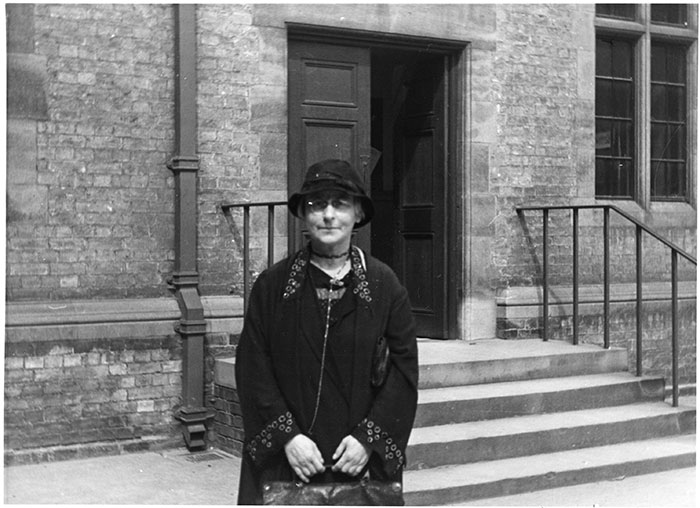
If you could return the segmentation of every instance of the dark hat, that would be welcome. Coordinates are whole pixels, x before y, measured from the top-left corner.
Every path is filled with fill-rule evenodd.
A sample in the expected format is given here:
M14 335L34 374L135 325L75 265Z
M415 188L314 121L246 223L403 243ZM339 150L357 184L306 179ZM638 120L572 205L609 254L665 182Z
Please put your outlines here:
M335 159L329 159L311 165L308 169L300 191L291 195L288 201L288 208L293 215L298 217L299 205L302 199L310 193L332 190L344 192L358 199L361 204L365 216L355 227L361 227L368 223L372 218L374 211L373 203L365 191L362 180L356 170L346 161Z

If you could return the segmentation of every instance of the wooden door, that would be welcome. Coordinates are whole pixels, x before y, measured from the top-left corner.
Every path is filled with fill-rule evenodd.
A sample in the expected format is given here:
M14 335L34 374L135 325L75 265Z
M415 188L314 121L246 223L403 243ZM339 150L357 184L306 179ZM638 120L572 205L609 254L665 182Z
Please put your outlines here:
M448 338L448 281L447 266L446 181L447 177L445 89L447 81L446 58L438 56L416 64L405 81L406 98L402 117L397 125L396 133L397 147L395 171L395 180L398 184L397 204L398 224L396 235L396 254L398 275L408 290L420 337Z
M367 191L370 191L368 168L370 152L370 52L368 48L316 43L291 40L289 44L289 148L288 181L290 192L300 189L307 168L314 163L329 158L345 159L356 168L364 179ZM290 251L294 251L303 245L302 223L296 219L290 228ZM354 242L369 252L370 224L357 231Z

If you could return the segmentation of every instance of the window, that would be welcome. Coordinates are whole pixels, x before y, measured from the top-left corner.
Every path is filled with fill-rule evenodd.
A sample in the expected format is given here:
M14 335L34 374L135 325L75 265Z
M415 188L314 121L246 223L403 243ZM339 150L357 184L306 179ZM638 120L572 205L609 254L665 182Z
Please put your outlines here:
M688 113L696 108L697 80L692 79L691 69L697 69L697 6L685 4L597 4L596 8L595 139L595 195L601 199L632 199L645 206L651 201L690 201L695 176L691 166L695 159L695 126L689 123Z
M684 48L670 45L652 43L651 59L651 199L682 199L686 193L686 74L685 70L686 64Z
M683 26L687 26L688 22L688 6L685 4L651 4L651 19L652 23L662 23Z
M600 16L633 20L635 16L635 4L596 4L596 15Z
M634 92L633 69L633 47L629 42L609 39L598 39L596 50L596 103L595 107L596 125L596 195L608 197L634 198Z

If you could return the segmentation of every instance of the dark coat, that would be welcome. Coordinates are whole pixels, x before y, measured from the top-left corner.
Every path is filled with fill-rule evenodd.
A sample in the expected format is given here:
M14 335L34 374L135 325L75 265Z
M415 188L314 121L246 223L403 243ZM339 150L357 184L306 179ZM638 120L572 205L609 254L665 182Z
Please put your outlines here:
M300 379L301 362L309 359L301 356L309 312L303 297L310 283L308 249L304 249L262 273L253 286L236 357L236 380L243 418L245 436L238 504L261 504L261 488L264 481L292 479L292 473L283 446L298 433L308 433L311 416L308 406L308 380ZM417 400L418 366L415 326L406 290L388 266L354 247L351 254L352 272L349 299L341 318L355 328L347 422L339 422L345 435L351 434L372 450L369 465L370 476L379 479L400 479L405 462L405 452L415 415ZM370 381L376 340L382 336L386 338L390 352L389 374L381 388L374 388ZM314 429L314 434L322 433L325 429Z

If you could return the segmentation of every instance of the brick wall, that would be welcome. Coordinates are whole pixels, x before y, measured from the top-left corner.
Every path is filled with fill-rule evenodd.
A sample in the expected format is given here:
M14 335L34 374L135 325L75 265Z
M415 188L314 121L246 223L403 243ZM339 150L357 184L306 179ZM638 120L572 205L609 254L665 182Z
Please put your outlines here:
M240 404L236 390L230 387L219 385L215 385L215 392L214 407L216 411L212 428L214 437L213 441L217 446L226 451L240 457L242 454L244 438L242 414L240 408Z
M672 320L670 296L671 292L670 283L644 283L642 290L643 297L642 344L644 374L665 376L668 387L671 381ZM498 299L497 336L504 339L542 338L543 328L541 288L531 287L518 287L503 290ZM636 368L636 284L616 284L610 286L610 347L628 350L628 369L634 373ZM678 310L679 376L682 383L695 383L696 373L696 282L680 282L678 291L679 297ZM602 285L583 285L579 291L579 342L604 346L603 289ZM573 342L573 292L570 286L550 286L549 309L549 339Z
M216 380L216 368L217 360L223 359L227 361L235 356L236 347L240 334L224 333L206 334L205 380L205 403L215 417L209 422L207 438L210 444L229 452L239 455L242 441L242 431L235 433L229 426L236 425L242 429L241 413L235 388L228 386L221 386Z
M542 213L527 211L519 224L513 223L512 235L518 235L521 243L512 250L511 255L518 258L516 269L504 268L504 286L537 285L542 283L543 252L542 247ZM601 211L581 210L579 214L579 265L578 276L581 284L597 284L603 282L604 264L603 215ZM572 215L570 211L550 211L548 251L549 258L548 283L565 285L573 283L573 252ZM633 223L621 219L615 212L611 212L611 224L609 237L611 283L627 283L636 281L636 232ZM645 233L642 238L642 275L645 282L669 282L671 274L671 250L658 240ZM695 230L681 223L678 227L669 226L651 227L657 234L682 248L692 255L696 255ZM679 256L678 272L679 280L694 280L696 276L695 266Z
M463 170L470 194L464 198L469 207L465 239L469 277L467 290L492 304L496 290L541 283L541 221L530 217L522 224L513 210L519 204L589 202L593 199L594 157L594 38L592 5L383 5L203 4L197 6L197 150L202 160L198 174L198 266L202 297L241 293L242 280L240 212L236 212L236 231L232 231L218 207L226 201L285 200L287 193L287 21L377 31L469 41L469 124L463 142L469 163ZM8 6L8 112L6 294L8 302L91 300L108 308L116 302L152 297L173 303L166 281L174 265L174 178L166 166L174 150L174 13L171 4L19 4ZM7 353L8 392L11 446L25 446L15 439L35 424L42 446L57 442L50 425L89 421L91 409L102 403L106 412L123 409L110 420L91 420L125 435L169 434L175 395L158 396L166 363L180 360L173 329L153 335L147 326L116 337L94 333L78 343L63 340L80 332L75 323L67 321L57 336L46 338L41 331L21 344L54 345L40 353L11 346ZM695 212L689 208L679 213L660 207L638 215L680 246L695 253ZM552 217L552 279L556 284L570 281L570 222L564 217ZM216 391L212 378L212 359L232 354L237 331L223 328L207 333L207 402L215 405L231 395ZM601 248L596 239L599 223L586 219L582 255L591 262L581 272L584 283L599 284ZM615 282L630 279L631 229L615 225L612 241ZM266 260L265 211L252 214L253 273L261 271ZM660 281L669 268L662 250L653 247L645 256L645 276ZM287 211L279 209L275 229L277 259L286 252ZM53 402L53 413L20 406L32 393ZM87 442L87 424L75 423L75 443ZM85 410L73 397L84 392L95 398ZM64 400L61 405L49 391L63 385ZM221 407L221 418L234 418L235 407ZM175 372L168 372L168 390L175 391ZM133 388L117 384L130 377L135 378ZM87 382L87 393L69 375ZM135 374L139 368L160 370ZM684 278L691 272L681 265Z
M31 5L10 7L11 23L9 30L8 173L7 296L10 301L50 299L154 297L168 295L166 281L173 269L174 178L166 166L174 150L174 12L169 5ZM198 265L203 295L241 294L241 213L236 212L237 231L232 231L219 206L222 202L286 199L286 32L253 25L251 5L203 5L197 7L198 95L198 152L202 162L198 176ZM262 270L267 249L265 212L252 214L253 272ZM279 208L276 219L276 258L286 254L287 209Z
M661 376L665 378L667 387L671 386L672 375L671 362L672 347L671 332L671 314L669 301L645 303L645 314L643 322L642 355L643 374L650 376ZM678 335L679 345L679 379L681 384L695 384L697 372L696 331L696 310L694 300L680 302L678 319L679 325ZM636 357L636 311L633 305L615 305L611 307L610 324L610 347L627 349L629 370L635 373ZM580 322L581 332L581 342L602 345L604 322L599 308L597 316L590 314L583 316ZM569 317L565 319L555 318L551 319L554 338L569 340L572 335L572 323Z
M97 340L55 340L30 342L7 342L5 349L5 450L11 450L6 460L12 464L39 460L79 457L107 450L107 443L120 443L123 450L144 449L158 443L164 444L179 439L179 430L173 416L178 406L181 389L181 353L176 337ZM95 447L94 443L102 443L101 447Z
M221 202L264 201L286 200L287 192L286 163L286 31L254 25L252 5L209 4L197 7L198 39L198 105L199 152L201 159L199 179L199 266L201 273L201 290L207 294L242 293L242 212L234 211L236 230L232 231L219 208ZM251 219L252 272L258 273L264 268L267 255L267 210L254 210ZM276 212L276 259L286 254L287 210L283 207Z
M173 265L173 176L165 165L172 154L174 121L173 30L172 7L168 5L102 4L98 5L36 4L14 9L9 31L25 43L8 46L8 59L13 60L8 87L8 139L8 158L7 289L8 300L157 296L166 294L165 279ZM29 111L24 105L35 102L46 105L42 111ZM24 76L33 76L32 87L23 86L27 82L16 82Z
M284 6L204 4L197 7L198 147L201 163L198 179L198 253L202 294L241 294L240 212L236 214L238 231L231 231L218 206L224 201L283 200L286 196L286 21L380 30L390 19L396 32L472 41L470 89L473 114L469 133L471 210L469 218L470 288L488 294L501 287L539 284L538 223L533 221L525 232L513 209L518 204L588 202L593 198L594 156L594 9L589 5L446 6L442 9L398 6L372 7L373 19L358 18L355 6ZM7 297L11 300L166 296L166 279L173 268L173 176L165 166L173 150L174 71L173 10L169 5L43 5L11 7L8 55L9 74L8 185ZM696 226L691 209L680 226L671 213L655 212L643 217L676 242L694 252ZM570 278L568 220L553 218L553 280ZM253 214L253 273L264 268L266 249L264 213ZM277 213L275 245L278 259L286 253L287 212L282 207ZM629 234L613 238L613 248L622 247L620 267L629 267ZM432 18L436 23L417 23L415 13ZM667 266L648 255L648 268ZM594 283L594 274L583 271L584 280ZM595 255L600 249L582 246Z
M513 207L522 204L565 204L587 195L588 188L581 174L581 167L593 167L593 121L594 101L581 84L587 37L592 38L592 13L575 6L561 4L549 5L512 5L499 9L499 36L494 65L494 75L497 109L498 142L494 148L490 178L490 189L497 197L497 215L493 256L495 271L494 287L536 284L537 262L531 254L542 242L528 242ZM536 238L540 230L541 220L531 230ZM586 23L590 24L590 35L584 29Z
M593 11L588 5L552 5L509 5L498 10L499 37L494 55L493 89L497 111L496 126L498 133L491 160L489 189L495 196L494 241L491 256L494 270L491 285L496 288L542 284L542 221L540 213L528 212L522 222L513 210L517 205L541 205L594 204L594 75L595 69ZM695 211L687 204L653 203L647 211L631 202L614 202L663 236L695 255L697 242ZM557 284L570 284L572 279L572 221L570 212L551 212L549 226L550 282ZM602 282L602 213L585 211L580 215L580 279L582 283L593 284ZM617 219L613 212L611 224L611 270L615 282L634 281L634 228ZM669 280L670 258L667 247L645 238L643 276L650 281ZM691 266L680 264L681 279L695 280L695 271Z
M107 308L102 301L87 301L58 304L50 302L11 303L6 306L5 355L5 441L6 463L20 463L63 459L162 447L183 446L182 428L176 417L181 404L182 380L182 340L173 330L180 316L176 299L113 300ZM216 358L232 357L242 324L242 302L239 297L202 297L207 324L205 338L205 403L214 408L214 365Z

